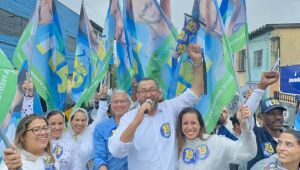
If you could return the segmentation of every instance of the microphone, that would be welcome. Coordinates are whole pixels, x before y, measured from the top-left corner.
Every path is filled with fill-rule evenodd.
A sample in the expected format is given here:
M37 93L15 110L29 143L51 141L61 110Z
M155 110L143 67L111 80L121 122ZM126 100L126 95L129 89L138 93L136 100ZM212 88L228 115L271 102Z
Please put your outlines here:
M145 102L150 104L152 107L153 101L150 99L146 99L146 101ZM149 113L149 109L146 109L144 112L144 114L148 114Z

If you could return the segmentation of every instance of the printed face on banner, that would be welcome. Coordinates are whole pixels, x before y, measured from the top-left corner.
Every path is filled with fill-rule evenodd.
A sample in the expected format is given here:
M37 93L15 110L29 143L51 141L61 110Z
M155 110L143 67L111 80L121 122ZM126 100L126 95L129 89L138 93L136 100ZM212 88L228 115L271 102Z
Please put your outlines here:
M41 24L45 24L50 22L51 20L52 22L52 13L53 15L52 6L52 0L42 0L40 1L39 12L39 23Z
M200 18L206 25L206 32L213 33L219 36L222 36L222 31L220 23L218 20L218 15L213 1L211 0L200 0L199 6L200 5L199 9L200 14Z

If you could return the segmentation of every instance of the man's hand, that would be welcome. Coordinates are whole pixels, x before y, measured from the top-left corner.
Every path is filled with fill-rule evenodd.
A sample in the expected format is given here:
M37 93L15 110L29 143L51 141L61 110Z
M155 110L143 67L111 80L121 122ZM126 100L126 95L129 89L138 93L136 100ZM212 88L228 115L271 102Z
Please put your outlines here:
M136 115L132 122L129 125L123 132L121 135L120 140L121 141L125 143L128 143L132 141L137 128L143 120L144 118L145 111L148 110L150 112L151 112L152 104L151 106L150 102L144 102L139 108L137 111Z
M270 72L263 72L261 80L259 84L258 83L258 88L264 90L269 86L275 83L279 78L279 73L274 71Z
M146 112L147 109L149 114L150 110L151 112L152 105L148 102L144 102L139 108L136 115L134 119L134 123L138 124L138 125L143 121L145 112Z
M106 86L102 86L100 89L100 92L95 94L95 99L96 101L103 100L108 98L108 88Z
M249 119L251 117L251 113L247 105L244 105L240 107L236 114L238 120L239 120L241 128L243 129L247 128L245 126L247 125L245 125L246 123L244 122L249 121L245 119ZM247 129L245 130L249 130L251 129Z
M187 49L189 56L195 65L196 64L202 64L202 56L203 58L201 51L202 51L200 46L195 44L190 44L188 47L188 51Z
M4 150L4 155L3 159L5 163L5 164L9 170L14 170L22 166L21 156L20 153L17 152L15 146L12 146L12 148L8 148Z

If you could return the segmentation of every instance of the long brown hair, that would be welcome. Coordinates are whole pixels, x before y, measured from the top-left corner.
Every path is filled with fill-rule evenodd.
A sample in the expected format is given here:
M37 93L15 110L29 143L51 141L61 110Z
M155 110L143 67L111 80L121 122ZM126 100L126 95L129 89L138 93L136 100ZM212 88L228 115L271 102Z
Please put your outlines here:
M24 149L25 149L24 144L24 137L28 129L28 128L32 122L33 121L37 119L41 119L45 121L47 125L49 125L46 119L46 118L33 114L32 115L24 116L26 117L22 118L17 127L16 131L15 138L14 142L17 148ZM55 163L55 159L51 151L51 143L49 138L49 141L45 150L50 156L53 163Z
M204 140L203 135L206 131L204 122L200 113L197 109L190 107L186 107L188 108L185 108L180 112L177 120L176 129L176 134L178 150L178 157L180 154L180 150L181 152L182 148L186 142L185 136L184 136L182 128L182 119L185 114L189 113L193 113L197 115L197 119L199 123L201 128L200 129L198 136L201 140Z

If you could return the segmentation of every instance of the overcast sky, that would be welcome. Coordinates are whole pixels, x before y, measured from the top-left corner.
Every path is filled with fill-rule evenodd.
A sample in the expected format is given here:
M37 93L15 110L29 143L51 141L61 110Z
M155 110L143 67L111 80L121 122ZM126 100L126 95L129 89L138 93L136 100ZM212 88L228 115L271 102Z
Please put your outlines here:
M279 23L300 23L300 0L247 0L247 11L249 30L251 31L256 29L266 24ZM101 26L103 26L108 5L109 0L85 0L86 4L86 10L89 18ZM183 23L184 17L184 13L191 13L192 7L194 0L171 0L171 16L173 24L179 29L181 29ZM72 9L76 12L79 13L82 0L58 0Z

